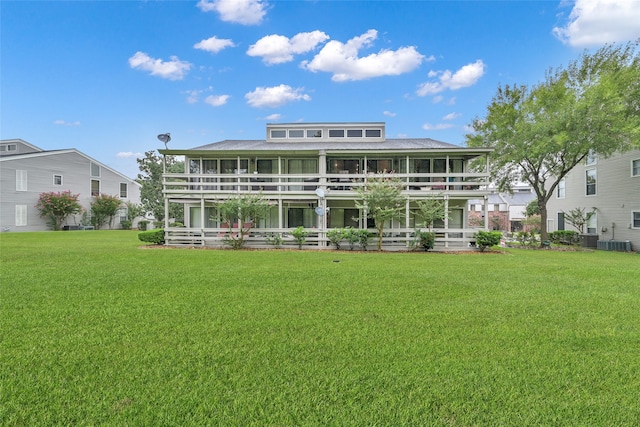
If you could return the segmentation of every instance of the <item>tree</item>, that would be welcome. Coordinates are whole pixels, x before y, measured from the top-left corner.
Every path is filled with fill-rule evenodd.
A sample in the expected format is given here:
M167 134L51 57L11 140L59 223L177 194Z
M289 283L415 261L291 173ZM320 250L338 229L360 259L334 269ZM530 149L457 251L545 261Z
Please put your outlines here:
M159 221L163 221L165 216L163 189L163 158L155 153L155 151L146 151L144 157L136 159L141 173L138 174L136 181L141 184L140 200L145 211L152 213L155 219ZM175 156L165 156L167 172L172 173L184 173L184 162L178 161ZM178 220L183 220L182 206L180 204L170 203L169 208L169 217Z
M222 222L227 224L229 231L226 238L228 243L235 249L239 249L243 247L246 237L257 220L265 216L270 208L268 202L259 194L253 194L249 193L227 199L218 205L218 211ZM232 224L236 224L238 231L234 233Z
M617 152L623 152L640 144L640 57L637 52L640 41L619 46L607 45L592 54L584 53L566 68L548 72L544 82L531 87L514 85L500 86L490 105L485 118L473 120L472 126L475 133L466 136L468 147L493 147L491 177L501 191L510 191L514 182L527 181L536 193L541 223L541 241L547 240L547 203L560 181L591 152L605 158Z
M385 222L390 220L403 214L406 204L406 198L402 193L405 183L401 180L392 176L392 174L386 172L374 177L368 178L365 186L361 187L357 190L360 199L355 202L357 208L365 211L368 217L373 218L378 234L378 239L377 248L379 252L382 248L382 241L384 230Z
M81 212L82 208L78 201L79 194L73 194L69 191L61 192L49 192L41 193L35 207L38 209L40 217L47 218L51 227L57 231L61 229L63 223L69 215L77 214Z
M567 212L563 212L565 221L572 225L578 230L580 234L584 234L584 227L595 213L595 208L590 212L585 212L585 208L578 207Z
M92 223L96 229L101 229L99 228L107 222L110 230L111 228L113 219L119 209L122 205L122 201L116 196L112 196L105 194L101 194L94 197L94 199L91 203L91 219Z
M421 226L427 228L431 231L435 221L443 220L449 216L443 199L433 198L429 198L417 201L418 210L423 221Z

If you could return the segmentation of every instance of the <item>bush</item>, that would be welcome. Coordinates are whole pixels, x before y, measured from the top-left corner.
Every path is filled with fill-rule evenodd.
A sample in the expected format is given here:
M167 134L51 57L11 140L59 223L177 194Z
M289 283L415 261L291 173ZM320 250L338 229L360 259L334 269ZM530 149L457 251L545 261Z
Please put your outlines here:
M299 226L291 232L292 235L294 239L297 244L299 249L302 249L302 245L306 242L306 238L308 234L308 233L304 228L303 226Z
M272 233L266 237L266 242L278 248L282 245L284 241L283 237L281 233Z
M164 229L155 229L138 233L138 239L144 242L162 245L165 243L164 236Z
M578 232L570 230L560 230L549 233L549 238L553 243L567 245L572 245L580 243L580 237Z
M79 194L73 194L68 190L63 192L46 192L39 195L38 203L34 206L38 209L40 217L47 218L51 227L56 231L62 229L62 224L69 215L80 213L82 209L78 201Z
M121 220L120 222L121 228L125 230L130 230L132 227L132 222L128 220Z
M359 231L351 227L348 227L344 229L344 238L348 241L350 249L351 250L353 250L355 246L360 240Z
M498 231L479 231L475 234L476 240L476 244L478 248L483 252L487 247L491 247L495 246L499 244L502 237L502 233Z
M345 229L341 228L334 228L336 229L332 229L327 232L327 237L330 243L334 245L335 245L337 250L340 250L340 246L341 242L345 237L346 232Z
M435 244L435 240L436 234L435 232L416 230L414 240L412 243L412 249L421 248L425 251L427 251L434 248Z
M366 251L368 246L370 242L370 238L372 237L372 233L371 233L366 229L359 229L361 230L357 230L358 242L363 250Z
M138 229L141 231L146 231L148 226L149 222L148 220L140 220L138 223Z
M516 233L516 239L521 245L526 246L533 246L537 244L538 243L538 239L537 234L533 231L529 232L524 231Z

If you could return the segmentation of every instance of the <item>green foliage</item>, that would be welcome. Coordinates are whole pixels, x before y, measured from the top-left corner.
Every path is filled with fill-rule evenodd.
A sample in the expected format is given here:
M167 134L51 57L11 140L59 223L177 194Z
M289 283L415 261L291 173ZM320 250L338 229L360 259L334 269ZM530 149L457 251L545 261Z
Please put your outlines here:
M133 223L137 217L143 216L144 212L142 205L137 204L133 202L127 201L125 202L126 212L126 216L127 220L131 222L133 225Z
M142 231L146 231L148 226L149 222L148 220L140 220L138 223L138 229Z
M356 231L358 239L358 242L362 250L367 251L368 246L370 242L370 238L374 235L366 229L360 229Z
M143 158L137 158L140 172L136 181L141 184L140 198L144 210L151 213L156 220L163 221L165 216L164 206L164 199L162 191L163 158L154 151L147 151ZM166 169L168 173L184 173L184 163L177 160L175 156L163 156L166 163ZM183 219L183 215L182 205L174 203L170 203L169 208L169 217L179 220Z
M101 194L94 197L91 203L91 221L95 228L100 229L106 222L111 230L113 219L119 209L122 205L122 200L118 197L105 194Z
M418 229L415 232L414 240L411 245L413 249L421 248L425 251L435 248L435 241L436 233L429 231L422 231Z
M359 230L355 229L351 227L346 227L344 230L344 238L348 241L350 250L354 250L356 244L360 243L360 239Z
M366 212L368 217L373 218L378 234L378 242L377 247L378 251L382 251L382 242L384 231L385 222L397 217L403 215L406 205L406 197L402 193L406 183L400 179L395 177L390 173L385 172L373 177L367 178L366 185L357 189L359 200L355 201L356 207Z
M639 41L623 45L606 45L594 53L585 52L565 69L551 70L546 77L546 81L530 87L524 85L500 86L487 110L486 117L473 122L474 134L467 135L467 144L471 147L490 147L496 149L491 157L491 180L497 184L500 191L508 191L516 181L528 182L536 193L541 219L540 227L542 240L547 239L547 203L561 180L592 151L603 157L628 150L640 144L640 56L638 52Z
M477 247L482 251L488 248L499 245L500 241L502 237L502 233L498 231L478 231L475 235Z
M228 224L229 232L225 237L225 243L229 245L234 249L241 249L244 245L245 239L249 234L253 225L261 218L267 214L270 208L268 201L263 198L261 194L255 194L249 193L230 198L223 201L218 205L218 212L223 223ZM233 224L237 224L237 233L232 230Z
M517 242L524 246L533 246L540 242L545 240L538 239L538 234L534 231L526 232L528 231L522 231L516 233L515 237Z
M138 239L144 242L151 243L159 245L163 245L165 241L164 240L164 229L153 229L153 230L138 232Z
M423 221L422 227L427 228L431 231L435 221L445 220L450 215L447 211L444 199L440 198L426 198L428 199L418 200L417 203L418 210Z
M560 230L549 233L549 238L553 243L567 245L574 245L580 243L580 236L578 232L570 230Z
M576 228L580 234L584 234L584 227L595 213L595 208L593 208L591 212L585 212L585 208L578 207L567 212L562 211L564 212L564 220Z
M540 209L538 205L538 201L537 199L533 199L527 205L525 209L525 216L528 217L532 217L538 215L540 215Z
M306 238L308 234L308 233L307 229L306 231L303 226L299 226L291 232L292 235L299 249L302 249L302 245L306 242Z
M327 237L330 243L334 245L335 245L337 250L340 250L340 245L342 241L346 236L346 229L342 228L335 228L328 231L327 232Z
M69 215L77 214L81 212L82 208L78 201L79 194L73 194L69 191L61 192L45 192L40 194L36 206L38 210L40 217L47 218L52 229L57 231L61 229L64 222Z
M284 242L283 237L281 233L270 233L266 238L267 243L268 243L278 248L282 246Z
M126 230L130 230L132 227L132 222L129 220L122 220L120 223L122 229Z

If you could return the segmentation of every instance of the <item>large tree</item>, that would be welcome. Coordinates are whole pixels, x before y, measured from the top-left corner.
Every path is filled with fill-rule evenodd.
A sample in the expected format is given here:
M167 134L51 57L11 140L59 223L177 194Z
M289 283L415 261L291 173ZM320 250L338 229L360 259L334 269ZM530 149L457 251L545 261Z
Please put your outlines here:
M163 168L163 158L154 151L147 151L143 158L138 158L137 160L141 173L138 174L136 181L141 184L141 192L140 197L144 210L151 213L157 221L163 221L165 216L162 180ZM165 156L167 172L174 173L184 173L184 162L178 161L175 156ZM169 207L169 217L181 220L183 215L180 205L171 203Z
M607 45L593 53L585 52L567 67L549 71L544 82L530 87L523 85L499 86L485 117L475 119L472 124L475 133L467 135L467 145L471 147L494 147L495 151L492 156L492 179L501 191L511 191L512 184L519 181L529 182L535 192L541 218L541 241L547 240L547 203L561 180L591 152L605 158L617 152L623 152L640 145L640 60L638 49L639 41L622 45Z

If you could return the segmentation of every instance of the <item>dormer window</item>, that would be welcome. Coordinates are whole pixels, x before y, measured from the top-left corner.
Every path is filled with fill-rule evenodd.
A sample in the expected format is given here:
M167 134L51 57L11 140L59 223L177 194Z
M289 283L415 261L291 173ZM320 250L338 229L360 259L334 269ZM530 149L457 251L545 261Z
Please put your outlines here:
M344 129L330 129L329 132L329 138L342 138L345 136L345 132Z

